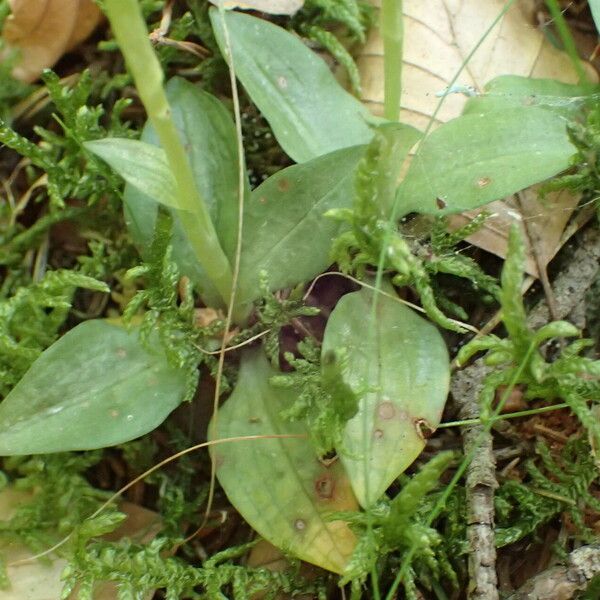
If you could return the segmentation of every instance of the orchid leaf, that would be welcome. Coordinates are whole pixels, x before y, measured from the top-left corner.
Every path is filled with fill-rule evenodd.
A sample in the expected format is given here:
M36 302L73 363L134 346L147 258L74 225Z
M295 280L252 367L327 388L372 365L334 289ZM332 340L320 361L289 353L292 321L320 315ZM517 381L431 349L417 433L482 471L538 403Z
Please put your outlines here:
M20 455L94 449L118 444L138 437L156 428L184 398L185 376L168 363L162 348L158 343L150 350L140 342L138 330L129 331L122 327L102 320L89 320L73 328L41 354L0 405L0 455Z
M398 300L364 289L343 296L334 309L328 321L322 347L323 355L344 347L347 353L346 381L359 397L359 411L347 423L339 453L360 504L366 508L378 500L389 486L415 459L425 447L425 434L435 430L440 421L449 388L449 357L444 341L436 328ZM392 287L388 285L385 290L393 293Z

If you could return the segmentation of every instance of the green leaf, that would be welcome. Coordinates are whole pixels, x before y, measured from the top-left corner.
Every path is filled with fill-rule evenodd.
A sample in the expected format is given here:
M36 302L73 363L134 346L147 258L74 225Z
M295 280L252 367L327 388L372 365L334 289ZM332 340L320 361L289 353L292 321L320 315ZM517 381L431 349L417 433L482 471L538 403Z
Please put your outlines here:
M373 135L367 123L375 120L363 105L340 86L324 61L308 48L294 35L268 21L237 12L229 12L224 16L229 35L235 72L248 94L269 122L278 141L287 154L296 162L304 162L338 149L367 143ZM210 13L214 33L224 57L229 56L221 16L215 8Z
M0 455L19 455L91 449L114 445L136 438L156 428L181 401L184 393L185 379L180 371L170 366L160 346L150 353L140 342L138 333L100 320L90 320L79 325L68 332L41 355L0 405Z
M276 388L270 385L269 379L277 374L260 350L251 350L244 353L236 387L218 414L218 431L211 424L211 439L255 435L300 435L304 438L269 438L235 441L212 446L212 450L217 466L217 476L230 501L250 525L262 536L276 546L304 560L338 573L342 572L355 544L355 537L345 522L327 520L326 513L356 509L356 503L339 460L327 466L318 460L308 440L307 433L302 424L283 420L279 413L293 403L295 390Z
M141 193L168 207L177 208L177 202L175 192L176 184L162 149L142 141L122 138L107 138L99 140L84 142L85 148L105 161L133 187Z
M174 121L187 151L196 184L206 201L222 247L231 263L234 255L237 237L238 201L238 157L235 127L227 110L218 99L185 80L176 77L170 80L165 89L172 111ZM145 252L151 244L157 215L158 205L148 195L141 193L131 185L127 185L124 196L126 221L133 239ZM201 267L195 259L180 223L180 216L173 210L174 223L173 244L173 258L182 272L198 284L205 300L213 305L219 305L218 294L209 285ZM149 123L143 129L142 139L151 144L158 144L158 138Z
M507 109L483 115L470 114L459 117L441 126L425 139L419 153L415 157L406 177L398 190L400 215L416 212L428 214L447 214L472 209L504 197L550 177L569 167L571 158L576 150L569 140L566 129L566 120L559 115L540 108L520 108Z
M278 172L253 191L245 207L242 250L237 300L240 305L252 301L260 295L260 275L263 270L267 272L270 289L279 289L297 284L318 274L330 264L329 253L332 241L338 236L344 225L323 216L330 209L348 207L352 205L354 170L364 151L363 146L340 150L299 165L295 165Z
M483 94L470 98L465 107L462 114L489 114L496 111L514 107L541 107L568 117L580 111L582 106L589 98L590 86L567 84L551 79L536 79L513 75L505 75L495 78L486 84Z
M382 295L377 298L376 313L373 313L373 291L362 290L342 297L332 313L326 327L322 350L323 355L338 348L347 348L348 358L347 381L359 396L359 411L347 424L339 453L360 504L365 508L377 501L389 486L415 459L426 445L423 433L435 429L439 423L448 392L450 371L448 353L442 337L434 326L401 303Z

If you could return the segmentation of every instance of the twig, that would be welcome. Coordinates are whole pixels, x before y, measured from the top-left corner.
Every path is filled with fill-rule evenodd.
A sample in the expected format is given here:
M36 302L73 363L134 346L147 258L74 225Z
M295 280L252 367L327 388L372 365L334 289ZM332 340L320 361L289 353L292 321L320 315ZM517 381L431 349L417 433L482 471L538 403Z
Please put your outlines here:
M576 549L570 554L566 565L553 567L542 572L530 580L516 592L510 596L509 600L564 600L573 598L578 591L585 590L593 577L600 573L600 544L594 544Z
M469 599L474 600L498 600L496 565L496 551L494 535L494 492L498 485L495 475L495 460L493 452L493 442L491 433L486 431L483 425L470 425L462 430L464 452L466 456L474 451L475 443L479 445L467 470L466 478L467 512L467 533L470 551L469 560L469 572L472 584L469 591ZM485 377L491 370L478 360L473 366L457 373L452 379L451 390L455 402L459 409L459 418L464 419L479 418L479 408L478 399Z
M481 424L464 427L463 440L465 454L472 452L475 441L484 437L467 471L468 536L470 547L469 572L471 579L469 598L473 600L494 600L498 599L494 529L494 491L497 486L493 450L493 441L491 433L484 435ZM553 291L555 299L555 316L559 319L565 318L578 303L592 283L600 267L600 231L595 227L589 227L579 238L579 243L568 266L558 275L553 284ZM478 396L486 376L492 370L480 359L462 371L456 373L452 378L451 391L461 419L479 418ZM542 301L528 316L528 326L536 329L550 321L550 315L547 301Z

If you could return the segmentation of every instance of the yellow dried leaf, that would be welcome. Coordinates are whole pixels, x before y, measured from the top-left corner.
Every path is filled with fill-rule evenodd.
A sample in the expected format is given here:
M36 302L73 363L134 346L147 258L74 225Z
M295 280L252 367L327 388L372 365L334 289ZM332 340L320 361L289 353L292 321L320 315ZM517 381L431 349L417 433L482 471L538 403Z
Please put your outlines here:
M426 128L440 99L437 95L448 86L465 59L506 4L504 0L404 0L404 59L402 70L401 120L422 130ZM481 92L488 81L500 75L514 75L556 79L565 83L577 83L578 77L567 55L554 47L534 25L535 2L531 0L517 0L479 48L459 77L457 84L472 87ZM515 219L521 223L524 239L531 239L536 246L537 262L531 250L528 255L527 272L538 277L537 263L545 267L558 250L563 230L580 198L567 192L549 195L544 201L539 201L534 194L527 194L525 198L494 202L483 208L495 215L483 228L467 241L502 258L506 256L508 232ZM382 115L384 95L383 74L383 44L378 29L374 28L357 59L362 81L362 100L375 114ZM436 126L460 115L467 100L463 94L452 94L447 96L436 118ZM452 218L455 227L464 224L482 209ZM591 80L597 81L597 74L591 65L585 64ZM544 233L539 236L541 247L537 247L536 231ZM372 0L377 7L381 0Z
M67 52L71 50L88 37L101 19L102 13L92 0L9 0L12 13L6 20L1 34L9 49L20 51L20 58L12 73L18 79L27 82L36 80L44 69L51 67Z

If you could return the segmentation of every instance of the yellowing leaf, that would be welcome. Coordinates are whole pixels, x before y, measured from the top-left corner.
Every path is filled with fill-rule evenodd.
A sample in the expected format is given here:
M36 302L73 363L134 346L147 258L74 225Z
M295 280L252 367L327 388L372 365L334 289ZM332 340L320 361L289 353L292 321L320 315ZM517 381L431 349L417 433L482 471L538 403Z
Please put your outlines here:
M217 431L212 423L210 436L214 439L253 435L260 436L288 435L296 437L288 437L242 440L220 445L213 450L219 480L229 499L244 518L259 534L276 546L304 560L334 572L342 573L356 543L356 538L345 522L328 520L327 514L332 512L357 510L357 504L340 461L327 465L318 460L308 439L306 428L301 423L284 421L280 415L281 411L293 401L294 391L271 386L268 379L276 373L260 350L251 350L244 353L236 387L218 414Z
M71 50L89 36L101 19L101 12L92 0L8 0L13 13L6 19L2 34L4 40L10 49L17 49L20 53L20 58L13 71L13 75L22 81L31 82L38 78L43 69L51 67L67 52Z

